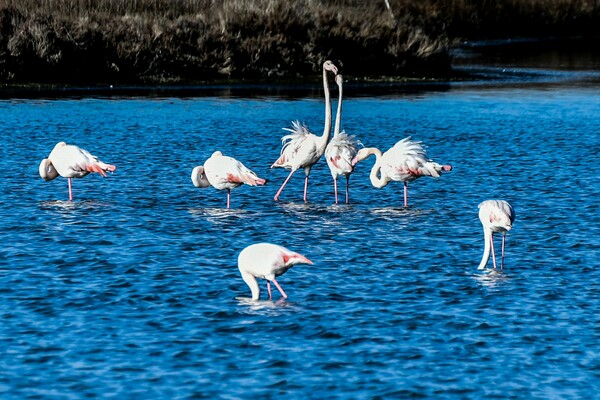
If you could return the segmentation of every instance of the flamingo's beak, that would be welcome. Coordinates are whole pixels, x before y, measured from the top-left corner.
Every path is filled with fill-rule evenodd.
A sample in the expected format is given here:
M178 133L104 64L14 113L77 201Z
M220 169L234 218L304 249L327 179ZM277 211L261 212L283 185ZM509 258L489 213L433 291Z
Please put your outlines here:
M301 256L300 255L299 260L301 260L301 263L305 264L314 265L314 263L310 260L307 258L303 256Z

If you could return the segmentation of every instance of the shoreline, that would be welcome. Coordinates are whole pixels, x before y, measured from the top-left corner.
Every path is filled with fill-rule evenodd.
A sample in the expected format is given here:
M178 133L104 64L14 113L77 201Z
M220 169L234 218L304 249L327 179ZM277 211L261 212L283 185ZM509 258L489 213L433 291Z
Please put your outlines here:
M507 60L513 60L515 55L526 54L530 57L537 52L543 56L546 52L550 52L555 62L557 53L564 52L564 58L571 59L573 52L584 48L590 41L577 38L519 38L488 41L470 41L453 46L451 51L453 55L451 69L447 76L434 78L414 78L402 76L378 77L355 77L344 74L348 87L368 92L377 88L392 91L439 90L452 84L467 82L480 82L485 81L501 83L538 81L546 75L543 70L535 74L535 65L523 65L521 69L515 68L508 73L498 74L499 67L490 62L490 54L508 54ZM313 79L215 79L211 81L193 81L162 84L133 82L127 83L107 83L89 84L67 83L6 83L0 86L0 99L20 98L109 97L161 97L170 96L183 97L216 96L251 97L267 96L282 97L307 96L320 96L321 87L318 74L314 74ZM593 66L600 66L600 54L593 59Z

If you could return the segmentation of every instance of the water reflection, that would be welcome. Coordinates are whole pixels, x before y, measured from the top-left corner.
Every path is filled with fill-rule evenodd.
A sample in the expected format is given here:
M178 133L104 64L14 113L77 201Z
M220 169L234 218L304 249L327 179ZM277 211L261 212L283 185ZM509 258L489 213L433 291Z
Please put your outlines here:
M508 282L510 279L508 275L504 270L494 269L486 269L483 273L471 275L476 281L484 287L491 289L495 289Z
M252 216L257 213L248 210L242 209L213 208L212 208L189 208L188 212L194 216L202 217L211 222L217 224L225 222L230 222L231 220L248 218Z
M300 308L282 298L275 301L269 300L253 300L252 298L242 297L236 297L235 300L237 300L239 306L238 310L241 314L256 315L262 315L272 317L279 316L290 311L299 311Z
M112 204L103 201L93 200L71 201L65 200L54 200L50 201L41 201L39 204L39 208L42 210L50 210L69 211L78 210L93 211L105 209L112 206Z

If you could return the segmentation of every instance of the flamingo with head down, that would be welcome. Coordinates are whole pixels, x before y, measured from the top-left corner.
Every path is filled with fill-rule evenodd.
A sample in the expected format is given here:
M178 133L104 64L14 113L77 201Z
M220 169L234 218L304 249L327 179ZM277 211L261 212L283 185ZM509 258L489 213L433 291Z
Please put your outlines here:
M280 276L293 266L297 264L307 264L311 265L314 263L304 256L281 246L269 243L258 243L249 246L242 250L238 257L238 267L243 279L250 288L253 300L258 300L260 296L260 289L256 278L266 279L269 298L270 301L272 297L270 282L273 282L285 300L287 296L275 278Z
M233 157L225 156L219 151L215 151L203 166L198 166L193 169L191 176L191 180L196 187L205 188L211 185L219 190L227 190L227 208L230 208L230 190L245 184L253 186L266 184L266 180L258 177L255 173Z
M99 173L103 177L107 176L106 172L115 172L116 166L104 163L87 151L75 145L69 145L64 142L58 142L48 157L42 160L39 166L39 175L46 181L54 180L59 175L68 179L69 197L69 201L73 201L72 184L72 178L81 178L93 172Z
M325 152L325 158L332 175L334 183L334 187L335 203L338 204L338 193L337 180L338 176L345 176L346 180L346 204L349 204L349 178L354 169L352 162L357 153L357 143L353 136L348 135L343 131L340 133L343 90L343 78L340 73L334 77L339 89L339 96L336 115L334 131L334 136L327 146Z
M484 251L482 259L478 268L479 270L484 269L488 262L491 250L493 262L493 268L496 269L496 263L493 239L493 234L496 232L502 234L501 269L503 269L504 261L505 243L506 233L512 229L512 225L516 217L514 209L507 201L501 200L488 200L479 204L479 218L483 226L484 236Z
M323 154L327 145L330 136L331 126L331 104L327 76L328 71L337 75L337 67L330 61L328 60L323 63L323 84L325 92L325 122L323 136L317 136L309 131L309 129L298 121L292 122L292 128L283 128L291 133L282 138L283 145L280 157L272 164L271 168L280 167L292 170L280 188L275 195L274 200L278 200L284 188L295 171L300 168L304 168L305 174L304 197L304 202L307 202L307 193L309 176L313 165L317 162Z
M370 173L370 179L373 186L379 188L385 187L391 181L400 181L404 183L404 206L408 208L408 182L413 181L423 176L429 176L437 178L441 176L442 171L449 171L453 168L449 165L441 165L427 158L426 152L421 144L423 142L413 141L408 137L398 142L386 152L382 154L380 150L376 148L364 148L359 150L353 160L351 165L355 165L359 162L366 159L371 155L375 155L376 161Z

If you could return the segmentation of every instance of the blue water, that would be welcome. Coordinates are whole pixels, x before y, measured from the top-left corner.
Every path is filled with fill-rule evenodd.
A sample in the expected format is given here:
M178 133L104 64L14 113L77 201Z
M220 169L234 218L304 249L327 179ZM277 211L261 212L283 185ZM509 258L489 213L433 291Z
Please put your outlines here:
M393 182L382 190L371 187L368 176L373 159L360 164L351 180L351 205L333 205L332 179L324 160L316 165L311 176L308 205L302 202L303 173L296 173L277 204L272 198L288 171L268 168L280 152L280 139L292 119L302 119L318 133L322 128L322 100L314 96L234 96L70 97L55 99L17 99L0 101L0 164L3 174L0 201L0 395L1 399L154 398L291 398L582 399L598 398L600 387L600 229L595 220L599 211L600 89L597 83L559 79L562 83L452 84L441 88L356 95L347 84L343 127L366 145L386 149L407 135L426 143L430 158L455 168L439 179L423 178L409 185L409 208L402 207L402 184ZM298 265L278 279L289 299L267 302L264 282L261 302L252 302L237 269L237 254L247 245L263 241L284 245L309 257L315 265ZM42 181L37 166L59 140L77 144L118 167L110 177L89 176L74 181L74 202L69 203L66 180ZM225 192L195 188L189 179L192 168L203 163L216 149L236 157L270 182L264 187L242 187L232 191L232 210L225 210ZM507 199L518 215L508 239L505 271L477 270L484 243L476 205L487 198Z

